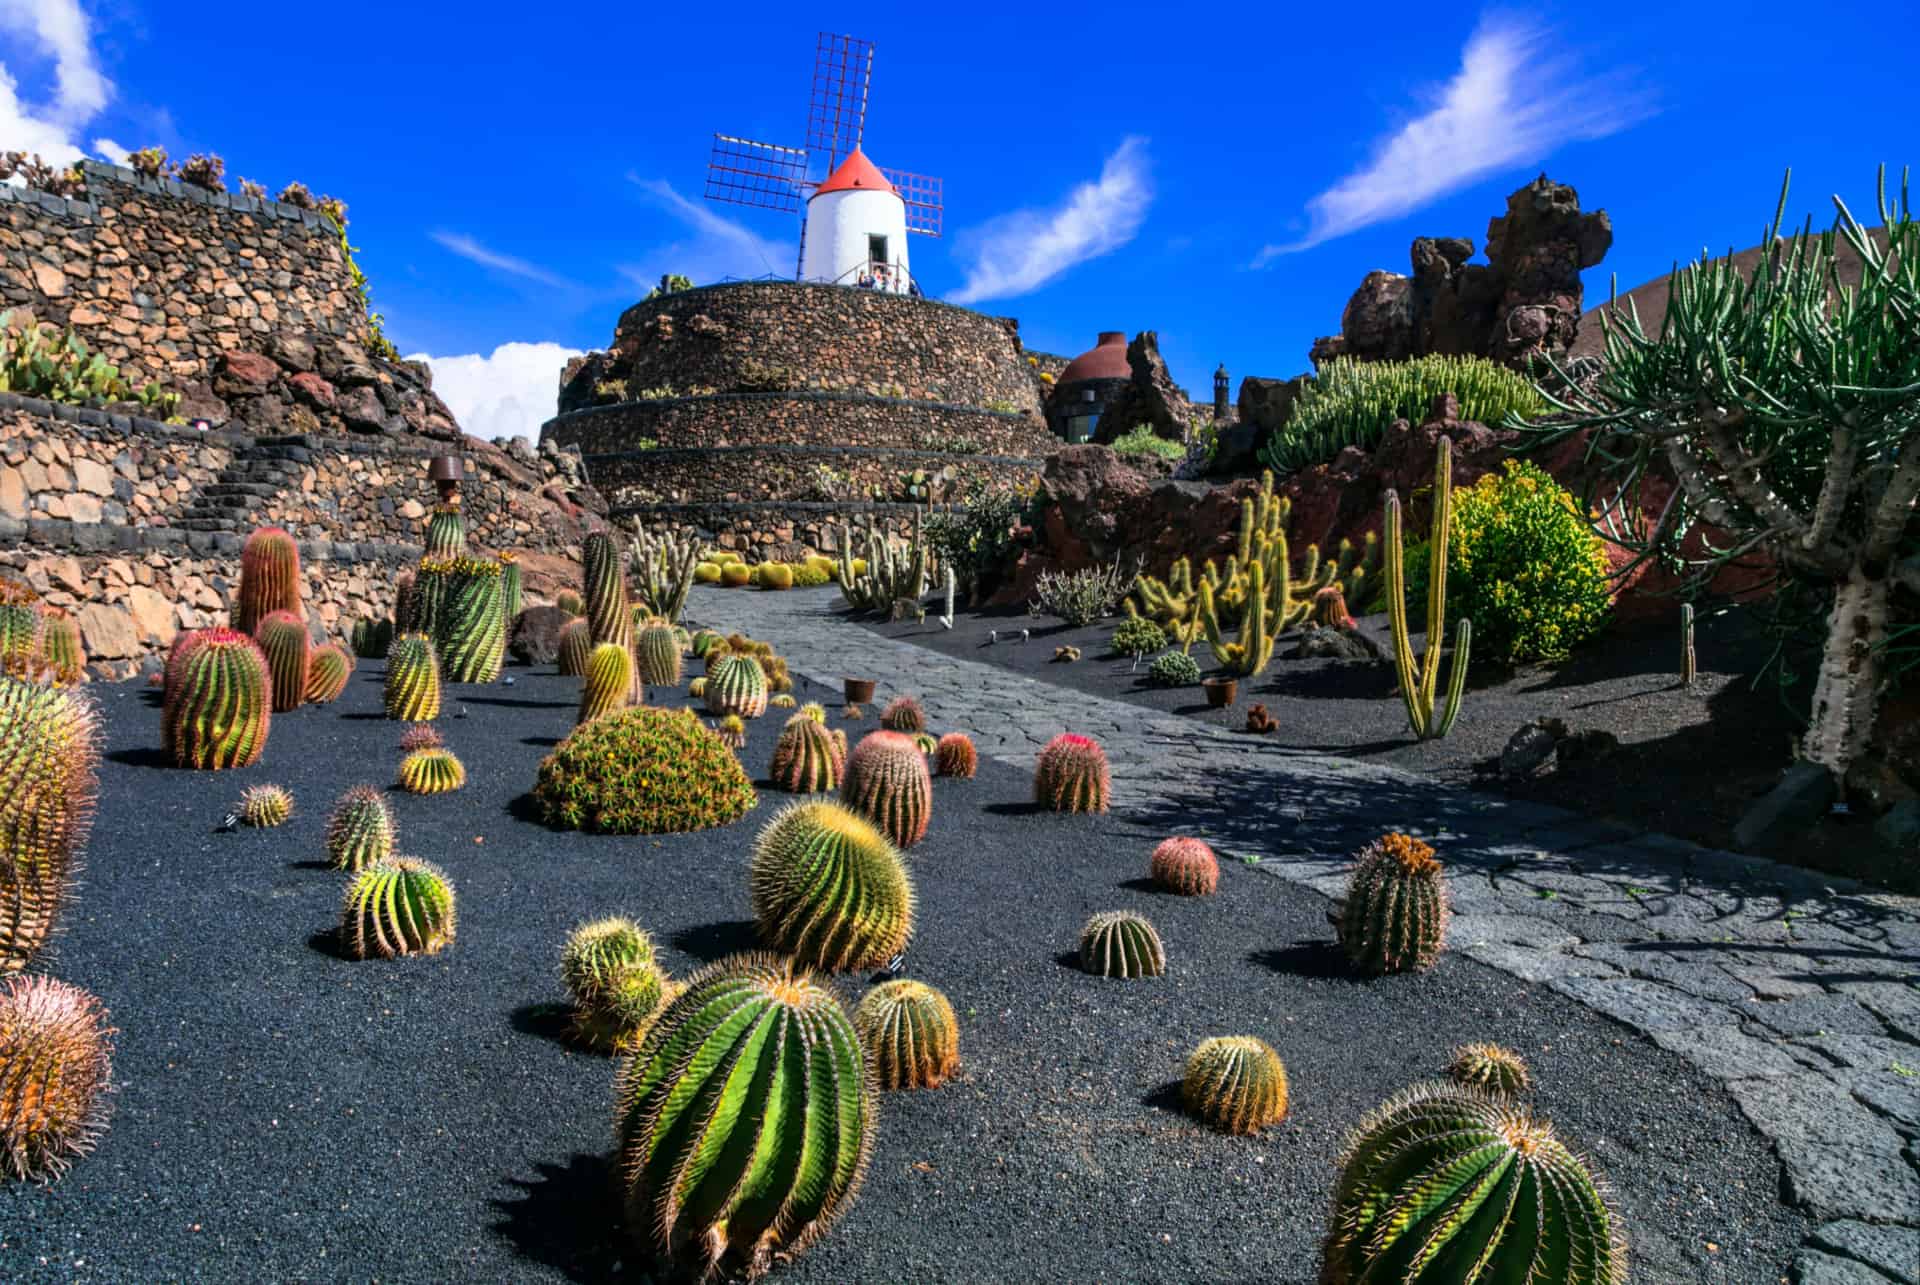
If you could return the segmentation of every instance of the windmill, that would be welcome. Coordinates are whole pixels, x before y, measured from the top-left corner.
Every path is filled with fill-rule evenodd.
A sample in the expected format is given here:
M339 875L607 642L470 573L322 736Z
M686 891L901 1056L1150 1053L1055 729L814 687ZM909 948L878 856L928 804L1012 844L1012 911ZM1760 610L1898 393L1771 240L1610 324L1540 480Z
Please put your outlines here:
M788 212L803 211L797 279L859 285L895 293L915 292L908 263L907 235L941 236L944 183L938 178L873 165L861 150L873 56L873 43L853 37L822 32L818 38L804 147L792 147L715 133L704 194L709 200ZM813 179L815 162L823 162L824 180Z

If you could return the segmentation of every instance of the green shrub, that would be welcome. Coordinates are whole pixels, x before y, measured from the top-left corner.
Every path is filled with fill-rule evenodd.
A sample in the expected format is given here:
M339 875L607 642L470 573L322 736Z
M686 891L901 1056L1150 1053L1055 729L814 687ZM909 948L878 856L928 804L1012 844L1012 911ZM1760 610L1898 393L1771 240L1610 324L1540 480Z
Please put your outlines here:
M1132 616L1123 621L1114 631L1111 641L1112 650L1118 654L1137 658L1163 650L1168 645L1165 633L1155 622L1139 616Z
M958 591L975 596L990 590L1003 568L1012 560L1015 542L1013 532L1020 524L1030 499L1030 492L977 480L966 489L959 508L936 513L925 522L926 540L941 564L954 568Z
M1151 456L1170 462L1176 463L1184 459L1187 453L1185 445L1157 436L1149 425L1139 425L1114 441L1111 448L1122 457L1142 457Z
M1191 686L1201 682L1201 672L1198 664L1189 654L1179 651L1168 651L1155 658L1148 670L1152 685L1163 687Z
M31 324L19 330L10 328L11 313L0 313L0 390L71 405L96 405L133 401L158 412L163 419L174 414L180 395L166 391L155 381L135 390L121 377L117 367L89 350L70 325L55 337L50 329Z
M642 706L609 714L577 727L541 764L532 796L546 823L562 828L616 834L681 832L728 824L755 806L757 795L736 756L688 710Z
M1055 615L1073 627L1084 627L1112 613L1131 588L1135 578L1135 571L1123 571L1117 562L1110 565L1084 568L1069 572L1043 571L1035 582L1035 598L1029 602L1029 615Z
M1545 411L1545 403L1527 377L1481 358L1434 355L1396 362L1358 362L1342 358L1329 362L1299 400L1288 420L1262 453L1263 462L1282 476L1329 461L1348 445L1371 449L1395 418L1417 423L1426 417L1436 396L1451 392L1459 399L1461 419L1496 425L1512 413L1530 416Z

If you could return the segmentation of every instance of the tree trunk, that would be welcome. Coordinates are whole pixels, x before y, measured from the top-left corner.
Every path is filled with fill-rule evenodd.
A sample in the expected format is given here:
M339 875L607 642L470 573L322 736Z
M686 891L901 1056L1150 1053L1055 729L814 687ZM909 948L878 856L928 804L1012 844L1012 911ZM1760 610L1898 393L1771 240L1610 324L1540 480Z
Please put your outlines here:
M1872 577L1858 563L1837 586L1813 697L1810 724L1803 741L1804 758L1827 768L1838 782L1844 780L1848 766L1866 749L1878 709L1880 695L1881 649L1885 639L1892 581L1884 573Z

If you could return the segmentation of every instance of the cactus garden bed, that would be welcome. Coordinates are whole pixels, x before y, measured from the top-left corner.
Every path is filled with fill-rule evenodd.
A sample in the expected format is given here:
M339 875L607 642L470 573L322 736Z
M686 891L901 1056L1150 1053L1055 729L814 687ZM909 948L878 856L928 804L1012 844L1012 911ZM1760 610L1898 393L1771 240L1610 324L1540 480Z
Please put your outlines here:
M165 767L153 692L131 685L93 689L105 717L100 807L84 875L51 968L101 996L117 1028L115 1113L98 1149L57 1185L0 1191L0 1276L8 1280L313 1279L583 1281L650 1278L618 1226L609 1163L615 1063L565 1042L559 945L580 921L625 912L652 933L673 976L755 943L746 894L751 841L788 800L764 783L783 710L749 721L742 759L761 788L758 806L730 825L688 834L624 838L553 832L534 822L527 793L543 755L572 728L580 680L515 667L516 684L453 688L438 726L467 769L464 789L436 796L391 795L402 851L444 868L458 894L457 940L441 954L382 963L343 959L332 937L344 879L321 860L327 812L350 785L393 780L401 725L380 718L381 663L363 661L338 703L277 716L261 763L219 774ZM1357 981L1333 946L1323 900L1227 858L1213 897L1166 896L1143 879L1157 835L1114 819L1035 814L1027 775L987 761L971 782L937 778L930 834L909 852L919 911L905 973L944 990L960 1019L960 1073L938 1090L885 1094L868 1180L843 1220L775 1280L1311 1280L1344 1133L1394 1091L1442 1072L1452 1045L1492 1039L1526 1054L1546 1116L1601 1165L1617 1192L1638 1279L1746 1282L1778 1278L1805 1228L1778 1200L1780 1166L1729 1100L1679 1060L1553 993L1449 954L1429 974ZM1251 1138L1211 1133L1179 1110L1182 1059L1203 1037L1259 1035L1285 1059L1293 1108L1284 1123ZM1087 916L1110 909L1145 913L1166 943L1166 975L1128 982L1088 976L1072 954ZM293 818L276 829L215 829L245 787L269 781L293 792ZM1092 660L1072 668L1075 683L1114 667ZM968 647L969 657L1015 660L1021 652ZM850 1000L865 990L865 976L837 981Z

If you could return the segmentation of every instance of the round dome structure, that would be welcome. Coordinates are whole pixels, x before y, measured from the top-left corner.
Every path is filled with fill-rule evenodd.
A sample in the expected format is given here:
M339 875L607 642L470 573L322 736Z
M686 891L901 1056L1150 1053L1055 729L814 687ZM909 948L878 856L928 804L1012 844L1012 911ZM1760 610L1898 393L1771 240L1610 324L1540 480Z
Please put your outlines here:
M1056 387L1063 387L1071 383L1093 379L1130 378L1130 367L1127 355L1127 338L1124 331L1099 332L1097 344L1068 363L1056 380Z
M1099 333L1096 345L1069 362L1056 380L1046 408L1049 428L1071 443L1090 442L1100 416L1114 397L1132 378L1125 331L1104 331Z

